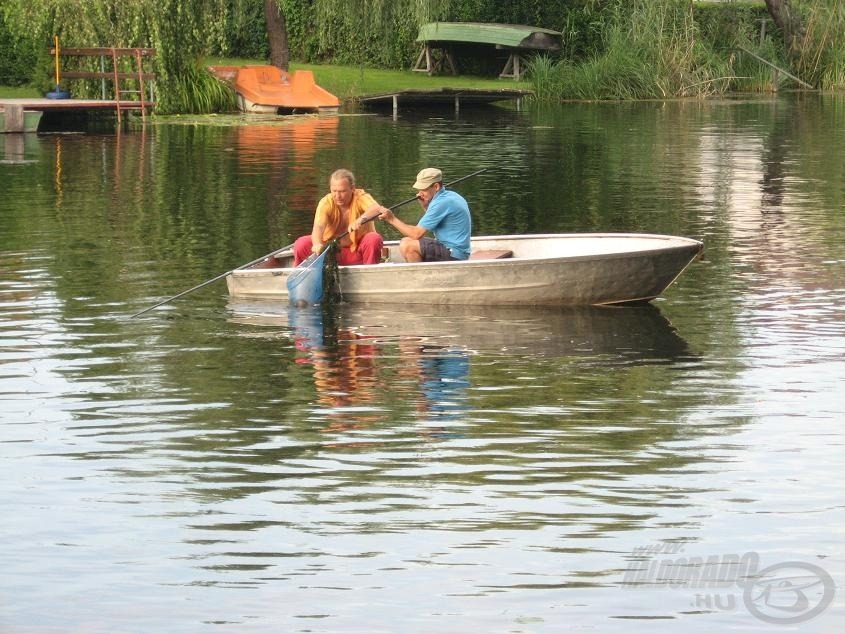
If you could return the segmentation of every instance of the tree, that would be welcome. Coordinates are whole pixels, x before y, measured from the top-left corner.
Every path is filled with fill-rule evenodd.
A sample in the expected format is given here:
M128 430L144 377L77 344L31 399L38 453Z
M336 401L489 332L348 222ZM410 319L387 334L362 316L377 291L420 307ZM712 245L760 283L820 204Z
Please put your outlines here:
M799 57L804 45L805 31L800 13L792 6L792 0L765 0L766 6L776 25L780 28L783 35L784 42L793 59Z
M288 38L285 17L281 9L276 0L264 0L264 11L267 28L267 33L270 52L270 63L285 71L288 70L290 57L288 45Z

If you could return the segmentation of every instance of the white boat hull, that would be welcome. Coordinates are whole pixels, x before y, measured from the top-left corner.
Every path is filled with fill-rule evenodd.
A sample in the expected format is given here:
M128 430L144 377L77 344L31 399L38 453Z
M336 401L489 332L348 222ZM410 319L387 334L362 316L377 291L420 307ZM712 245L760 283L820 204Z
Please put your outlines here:
M473 252L481 250L512 250L511 258L425 263L407 263L401 260L396 242L386 243L390 251L389 261L378 265L339 267L343 300L354 303L449 304L454 305L597 305L648 301L660 295L695 258L704 247L700 241L680 237L646 234L554 234L546 235L475 237L472 241ZM279 256L279 268L252 268L235 270L226 278L229 291L233 297L275 297L287 300L286 279L293 272L291 256Z

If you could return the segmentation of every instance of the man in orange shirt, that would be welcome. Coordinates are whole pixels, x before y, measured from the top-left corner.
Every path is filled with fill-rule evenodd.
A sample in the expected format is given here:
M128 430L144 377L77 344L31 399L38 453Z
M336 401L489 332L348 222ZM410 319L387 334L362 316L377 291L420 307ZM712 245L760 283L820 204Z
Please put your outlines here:
M351 170L339 169L332 173L329 182L331 191L321 199L317 206L311 234L299 237L294 243L294 265L296 266L312 254L318 254L325 248L326 244L346 231L371 209L376 209L380 206L366 190L355 188L355 178ZM376 264L380 262L383 238L376 230L372 220L351 231L340 240L337 261L339 265Z

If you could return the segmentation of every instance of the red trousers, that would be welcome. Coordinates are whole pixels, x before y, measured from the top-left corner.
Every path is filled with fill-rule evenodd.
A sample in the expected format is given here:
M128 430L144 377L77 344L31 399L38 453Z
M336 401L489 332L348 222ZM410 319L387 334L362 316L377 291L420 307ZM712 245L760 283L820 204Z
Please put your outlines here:
M360 238L355 253L347 247L342 247L338 253L338 265L378 264L381 259L381 250L383 246L383 237L376 232L370 232ZM310 234L298 238L294 244L294 265L297 266L311 255L312 243Z

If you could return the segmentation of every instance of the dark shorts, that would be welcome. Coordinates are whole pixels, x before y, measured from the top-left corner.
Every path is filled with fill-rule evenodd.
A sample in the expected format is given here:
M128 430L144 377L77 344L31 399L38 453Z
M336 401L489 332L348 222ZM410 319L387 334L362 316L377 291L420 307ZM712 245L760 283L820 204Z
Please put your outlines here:
M438 261L452 261L457 259L452 256L449 248L433 238L423 237L419 239L422 260L427 262Z

